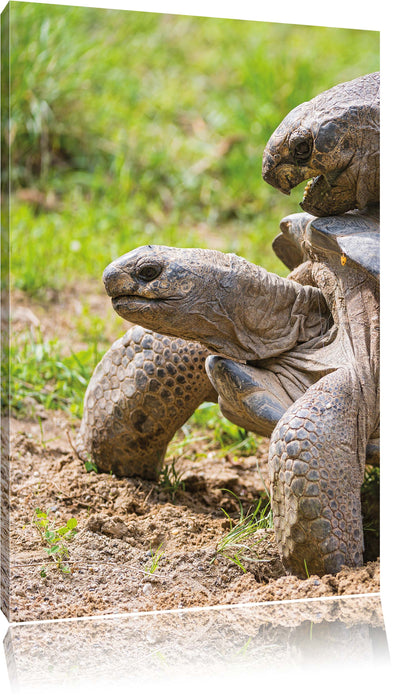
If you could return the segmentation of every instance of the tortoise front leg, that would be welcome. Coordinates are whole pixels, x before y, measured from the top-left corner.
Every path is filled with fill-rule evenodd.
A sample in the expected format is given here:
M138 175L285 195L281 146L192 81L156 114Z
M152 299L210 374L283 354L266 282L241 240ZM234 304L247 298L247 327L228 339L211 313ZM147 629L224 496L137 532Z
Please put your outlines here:
M157 479L169 441L203 401L217 401L217 396L205 372L205 362L208 352L200 344L166 336L134 326L110 348L96 368L85 394L83 417L76 443L77 452L82 459L94 461L100 471L111 472L121 476L138 476L149 479Z
M366 443L366 431L358 380L350 369L340 368L320 380L288 409L276 427L271 439L270 458L271 495L276 537L285 567L295 575L337 573L344 564L355 568L363 563L363 536L360 491L364 476Z
M293 402L277 375L269 370L242 363L221 356L211 355L206 359L206 371L216 391L220 408L224 416L237 425L269 438L276 425L287 409ZM305 392L298 389L295 398Z

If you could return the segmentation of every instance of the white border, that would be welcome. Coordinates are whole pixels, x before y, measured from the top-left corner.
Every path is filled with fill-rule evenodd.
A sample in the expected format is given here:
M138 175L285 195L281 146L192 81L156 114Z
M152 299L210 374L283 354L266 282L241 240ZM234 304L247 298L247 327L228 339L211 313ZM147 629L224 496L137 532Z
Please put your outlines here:
M149 616L153 617L170 614L177 615L186 615L201 611L213 611L233 609L241 609L274 606L313 602L334 601L345 599L374 598L381 598L380 593L364 593L362 594L349 594L338 596L322 596L306 598L264 601L249 603L241 603L205 606L198 606L179 609L175 608L129 613L112 613L104 615L98 615L67 618L60 618L19 622L11 623L8 627L13 628L24 626L37 625L45 625L57 623L77 621L89 621L117 619Z
M406 505L405 452L406 412L404 408L406 389L404 363L405 348L404 317L404 289L406 250L405 212L402 206L404 197L404 125L405 103L404 89L405 57L404 13L399 0L388 0L384 3L357 3L352 0L288 0L248 0L195 0L191 3L181 0L116 1L90 0L86 2L63 2L59 4L195 15L302 24L378 30L381 34L383 83L382 88L382 162L383 170L382 205L385 228L382 232L382 260L383 264L382 287L382 390L383 426L382 517L381 532L382 554L382 599L392 663L391 674L378 670L374 679L352 677L349 686L344 671L341 679L326 678L326 685L321 677L292 679L283 686L283 698L304 695L323 695L329 699L344 695L377 698L384 694L389 697L399 697L399 688L404 688L403 671L405 660L405 606L402 588L405 571L404 537ZM215 696L233 697L233 686L229 679L226 687L216 687ZM8 680L3 657L0 652L0 681L5 681L5 692L8 693ZM262 685L262 692L274 694L279 691L270 677L268 686ZM4 637L9 623L0 615L0 635ZM196 687L185 685L196 696ZM248 696L252 696L254 689L250 684ZM0 1L1 10L7 4ZM236 692L244 687L240 682ZM158 689L162 698L162 687Z

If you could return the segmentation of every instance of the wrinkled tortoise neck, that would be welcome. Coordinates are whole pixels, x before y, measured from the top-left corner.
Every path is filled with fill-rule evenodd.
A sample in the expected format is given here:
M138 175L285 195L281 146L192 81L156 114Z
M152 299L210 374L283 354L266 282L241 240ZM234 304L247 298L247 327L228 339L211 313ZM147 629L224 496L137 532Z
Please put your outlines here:
M291 349L298 344L306 342L325 333L331 324L331 316L323 295L319 289L278 276L243 260L239 264L239 273L234 269L234 284L229 306L234 333L244 354L234 355L235 359L255 360L272 357Z

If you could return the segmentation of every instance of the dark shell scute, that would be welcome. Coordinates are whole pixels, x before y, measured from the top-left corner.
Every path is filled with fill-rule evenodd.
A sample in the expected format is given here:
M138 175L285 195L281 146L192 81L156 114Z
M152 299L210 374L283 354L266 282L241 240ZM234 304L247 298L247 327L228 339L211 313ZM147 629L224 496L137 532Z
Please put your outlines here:
M328 253L329 251L344 255L351 260L359 265L373 276L378 278L380 273L380 243L379 222L375 217L355 212L337 216L316 218L307 226L306 237L307 241L315 250L320 249Z

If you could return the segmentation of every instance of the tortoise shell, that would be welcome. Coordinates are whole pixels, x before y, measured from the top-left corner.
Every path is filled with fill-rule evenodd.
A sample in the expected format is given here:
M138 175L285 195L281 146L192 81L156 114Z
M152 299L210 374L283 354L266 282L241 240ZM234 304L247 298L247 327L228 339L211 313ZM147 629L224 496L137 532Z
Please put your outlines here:
M320 251L339 254L359 265L375 278L379 278L380 270L380 232L378 211L372 210L367 212L355 210L339 216L315 217L305 213L294 214L283 219L280 224L281 233L275 237L272 245L276 254L291 271L307 259L306 248L315 252Z

